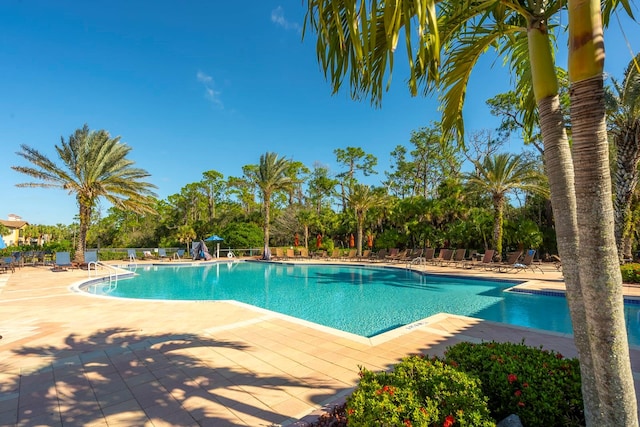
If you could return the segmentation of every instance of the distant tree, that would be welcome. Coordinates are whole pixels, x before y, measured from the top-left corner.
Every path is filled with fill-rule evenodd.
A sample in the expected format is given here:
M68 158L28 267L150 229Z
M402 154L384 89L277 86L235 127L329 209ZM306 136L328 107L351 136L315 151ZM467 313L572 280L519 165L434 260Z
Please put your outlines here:
M507 193L517 189L538 193L544 193L549 190L542 183L544 179L533 162L524 160L522 156L504 153L486 157L482 162L475 162L475 171L464 175L472 191L491 195L494 209L493 245L499 258L502 253L502 240L505 204Z
M334 194L335 188L338 184L338 180L330 177L329 170L326 166L319 164L315 164L308 180L308 198L318 214L322 209L331 205L331 196Z
M378 173L373 169L377 164L377 158L373 155L365 152L361 147L348 147L344 149L339 148L334 150L336 157L338 163L347 167L348 169L336 175L340 180L342 200L343 204L343 212L346 208L346 192L345 188L351 188L356 181L355 176L356 171L360 171L365 176Z
M632 197L638 183L639 174L638 167L640 160L640 54L629 62L625 71L621 83L611 77L612 87L605 91L610 135L612 136L615 150L615 165L613 169L614 211L615 238L621 263L626 258L631 258L630 230L631 226L629 215Z
M17 184L18 187L32 187L59 188L75 195L79 210L79 229L76 245L75 260L84 261L84 251L86 247L86 237L92 213L99 199L103 197L115 207L128 211L153 213L156 194L151 190L156 186L143 180L150 176L145 170L133 167L134 162L126 157L132 148L120 141L120 137L112 138L106 130L90 131L86 124L83 128L75 131L66 142L61 137L61 146L55 146L61 165L57 164L35 149L23 144L17 154L30 162L33 166L11 166L14 170L32 177L39 181Z
M357 225L357 254L362 256L362 249L363 233L365 217L369 209L379 206L384 203L384 194L364 184L354 184L348 191L347 196L347 200L351 209L354 211Z
M276 153L268 152L260 156L260 161L257 168L250 168L245 171L249 180L258 187L262 196L263 208L263 212L264 250L263 255L264 259L270 259L269 244L270 216L270 208L272 197L275 192L282 190L288 190L292 184L292 180L287 174L289 166L289 161L284 158L279 158Z

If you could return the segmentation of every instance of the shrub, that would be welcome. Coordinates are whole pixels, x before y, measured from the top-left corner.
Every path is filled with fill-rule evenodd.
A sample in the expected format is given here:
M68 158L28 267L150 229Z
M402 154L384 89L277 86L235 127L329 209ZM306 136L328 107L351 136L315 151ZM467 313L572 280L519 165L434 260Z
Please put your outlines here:
M390 373L382 372L376 373L360 368L361 379L359 385L347 401L347 411L348 425L356 427L387 426L427 426L495 426L495 422L491 419L485 398L482 394L478 380L436 359L427 359L417 356L412 356L402 360Z
M628 263L621 266L622 279L624 283L640 283L640 263Z
M496 420L500 420L513 413L517 414L525 426L543 425L548 426L569 426L585 424L581 386L581 380L578 359L565 359L560 353L526 346L522 344L489 342L480 344L474 344L463 342L447 349L445 361L463 371L480 379L482 390L488 398L490 411Z

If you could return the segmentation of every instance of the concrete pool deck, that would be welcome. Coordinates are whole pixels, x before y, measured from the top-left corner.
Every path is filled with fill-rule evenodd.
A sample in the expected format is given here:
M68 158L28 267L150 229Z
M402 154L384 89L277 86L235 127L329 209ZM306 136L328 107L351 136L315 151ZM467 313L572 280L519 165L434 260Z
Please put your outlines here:
M315 419L320 409L346 396L357 383L359 365L374 370L385 370L405 356L418 353L440 355L448 347L462 341L490 340L520 342L555 350L570 358L576 355L572 337L446 314L369 339L314 326L289 317L231 302L136 301L94 297L72 292L69 286L87 278L87 272L80 270L53 272L47 266L26 266L0 276L0 425L31 426L264 426L284 425L303 426ZM563 290L562 276L550 265L544 265L544 272L500 273L432 266L416 268L436 273L529 280L525 286L541 290ZM631 356L637 392L640 369L640 348L632 347ZM640 288L625 287L625 295L640 297Z

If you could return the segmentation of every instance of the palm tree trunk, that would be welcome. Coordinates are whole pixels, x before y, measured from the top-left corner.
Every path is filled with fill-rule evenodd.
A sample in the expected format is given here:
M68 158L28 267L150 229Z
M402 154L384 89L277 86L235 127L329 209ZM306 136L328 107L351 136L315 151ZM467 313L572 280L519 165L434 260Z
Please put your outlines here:
M571 315L574 339L580 362L582 382L582 389L586 418L590 419L591 408L598 407L598 399L591 342L586 326L586 311L582 291L578 263L578 227L576 215L576 202L572 156L564 124L558 93L557 77L549 38L545 28L532 22L528 36L533 84L539 112L540 127L543 138L545 167L548 175L553 213L556 226L556 234L558 250L562 260L566 291L566 296Z
M603 77L601 73L598 77L573 83L571 89L571 116L573 128L573 144L578 227L580 244L579 251L579 266L587 317L587 330L592 338L591 342L597 390L600 404L596 411L591 413L593 426L638 426L636 401L624 316L622 282L613 227L613 211L604 103Z
M84 263L84 252L86 249L86 239L90 221L91 215L91 207L86 205L79 198L78 202L80 206L79 211L79 229L77 239L75 243L75 250L74 261L80 263Z
M357 223L357 254L359 257L362 256L363 230L364 222L364 214L360 213L356 213Z
M600 0L568 0L569 31L569 67L571 112L579 245L578 254L579 270L585 307L587 330L591 339L591 351L599 406L585 407L586 424L597 426L638 426L637 404L625 325L621 276L614 233L612 197L605 115L603 82L604 47Z
M263 199L264 207L264 222L263 226L264 234L264 238L263 259L270 260L271 256L269 249L270 231L270 195L265 194Z
M504 196L493 195L493 200L494 208L494 212L495 220L494 218L493 238L494 246L498 260L502 261L502 235L504 218Z

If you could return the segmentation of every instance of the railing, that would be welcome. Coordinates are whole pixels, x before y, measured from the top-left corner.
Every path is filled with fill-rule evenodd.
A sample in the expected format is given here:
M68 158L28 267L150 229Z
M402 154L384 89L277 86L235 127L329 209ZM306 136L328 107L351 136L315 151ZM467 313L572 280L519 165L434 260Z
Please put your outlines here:
M118 269L108 264L103 263L98 261L94 262L90 262L88 265L88 272L91 277L91 267L93 264L95 274L97 277L98 266L107 269L109 273L109 283L111 284L115 282L117 286L118 278Z

